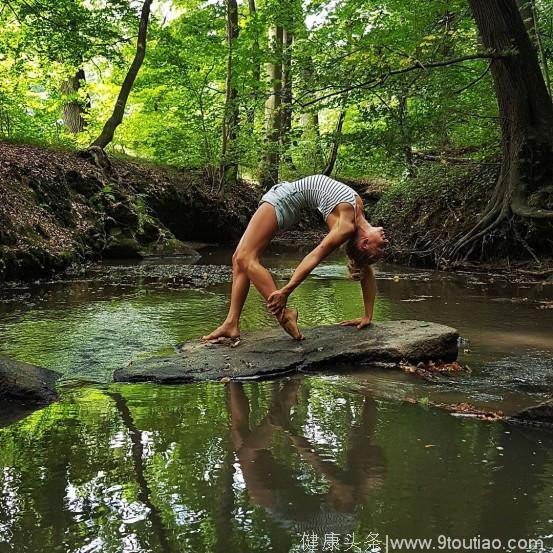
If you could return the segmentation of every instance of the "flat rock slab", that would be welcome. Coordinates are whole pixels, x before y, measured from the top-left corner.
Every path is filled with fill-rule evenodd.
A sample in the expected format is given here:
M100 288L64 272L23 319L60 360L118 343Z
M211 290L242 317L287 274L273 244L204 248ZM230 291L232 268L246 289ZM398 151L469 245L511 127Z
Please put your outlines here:
M42 367L19 361L4 356L0 356L0 400L21 400L32 403L47 403L56 400L58 397L56 390L56 383L60 376L57 372Z
M346 366L350 369L357 366L383 363L397 365L404 359L413 363L430 360L454 361L458 356L457 330L443 325L421 321L404 320L377 323L359 331L356 327L325 326L304 330L305 340L301 342L294 341L279 329L247 333L243 334L241 343L236 348L215 344L204 344L198 341L186 342L182 345L180 353L166 357L156 357L132 362L129 366L115 371L114 381L131 382L183 383L225 379L235 380L273 377L299 371L316 371Z

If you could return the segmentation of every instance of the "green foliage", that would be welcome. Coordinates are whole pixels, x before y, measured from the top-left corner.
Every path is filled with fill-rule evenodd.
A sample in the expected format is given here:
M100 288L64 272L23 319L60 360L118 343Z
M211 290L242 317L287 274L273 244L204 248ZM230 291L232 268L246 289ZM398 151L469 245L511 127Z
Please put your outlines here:
M281 179L321 171L336 138L340 143L336 173L345 176L382 176L395 179L414 174L412 158L419 153L466 152L475 160L498 152L499 137L496 102L487 59L476 59L432 69L425 66L473 54L479 50L475 26L465 0L439 0L424 4L390 0L378 3L368 0L319 0L283 2L279 0L257 0L254 14L245 1L239 3L239 35L232 45L232 82L238 93L237 101L240 121L232 151L242 174L254 178L266 144L264 133L264 104L270 87L265 78L265 65L271 58L267 38L269 26L282 25L295 37L291 48L292 122L289 137L281 141ZM125 0L54 0L46 4L33 0L13 0L0 11L0 137L83 148L97 135L110 113L135 50L136 32L140 2L130 4ZM128 102L125 118L110 146L111 153L125 154L179 167L195 168L218 167L220 163L227 69L226 14L224 1L176 0L160 3L151 16L146 57ZM73 135L65 127L61 113L70 100L80 104L87 125L84 131ZM61 93L62 85L82 68L85 76L77 90ZM544 28L552 15L551 2L537 2L538 15ZM336 122L342 108L347 113L341 136L335 136ZM546 57L553 51L550 37L543 33L542 41Z
M101 192L102 194L112 201L116 201L112 193L113 191L113 185L109 184L102 187Z
M456 202L462 201L463 197L468 194L472 197L480 196L486 199L495 180L496 172L496 166L492 164L483 168L477 168L473 165L451 165L443 163L425 163L418 167L416 177L412 178L403 177L394 181L383 192L380 200L376 205L370 216L376 221L384 222L388 225L393 221L403 222L420 216L423 209L428 210L435 203L435 199L439 198L441 203L452 206Z
M422 397L421 396L418 400L418 404L423 407L426 408L428 408L430 404L429 398L426 396Z

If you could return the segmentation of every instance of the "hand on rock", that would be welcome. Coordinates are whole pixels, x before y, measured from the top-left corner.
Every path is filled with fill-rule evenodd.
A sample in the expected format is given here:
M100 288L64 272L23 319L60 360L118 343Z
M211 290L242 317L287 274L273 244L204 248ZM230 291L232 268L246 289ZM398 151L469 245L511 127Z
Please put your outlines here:
M361 329L370 325L371 323L371 318L367 317L361 317L363 318L358 318L350 320L343 321L339 324L342 326L355 326L358 328L356 329Z

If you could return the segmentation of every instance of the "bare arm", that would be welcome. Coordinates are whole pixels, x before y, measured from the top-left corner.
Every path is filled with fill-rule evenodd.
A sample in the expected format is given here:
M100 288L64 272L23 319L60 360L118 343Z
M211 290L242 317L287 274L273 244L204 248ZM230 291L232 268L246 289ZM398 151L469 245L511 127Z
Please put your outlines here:
M300 285L316 266L333 251L349 239L354 229L353 224L340 224L331 230L325 237L318 246L305 256L295 270L289 282L281 289L276 291L269 296L267 305L271 313L276 314L285 307L288 296Z
M376 282L373 270L371 266L369 266L363 275L360 282L362 290L364 309L364 317L346 321L339 323L344 326L355 326L359 329L369 325L372 321L374 306L376 295Z
M363 276L361 280L361 286L362 290L365 313L365 317L372 321L375 300L376 296L376 282L373 269L371 266L369 266Z

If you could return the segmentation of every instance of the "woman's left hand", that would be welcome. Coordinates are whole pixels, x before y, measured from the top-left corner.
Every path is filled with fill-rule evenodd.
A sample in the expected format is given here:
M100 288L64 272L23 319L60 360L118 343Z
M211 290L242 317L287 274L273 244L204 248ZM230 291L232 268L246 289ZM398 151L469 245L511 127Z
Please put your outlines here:
M287 302L288 294L282 290L277 290L270 295L267 300L267 307L270 312L274 315L278 315L286 306Z
M371 318L367 317L361 317L363 318L359 318L351 320L342 321L340 324L342 326L355 326L358 328L356 329L361 329L371 324Z

